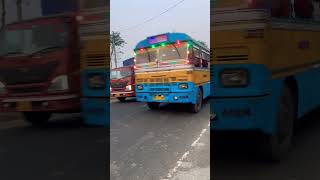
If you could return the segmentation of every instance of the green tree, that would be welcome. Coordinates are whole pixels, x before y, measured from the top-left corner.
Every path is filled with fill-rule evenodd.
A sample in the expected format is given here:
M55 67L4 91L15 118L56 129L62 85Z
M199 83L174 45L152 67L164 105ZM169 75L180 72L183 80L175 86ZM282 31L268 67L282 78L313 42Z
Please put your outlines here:
M120 54L122 54L121 48L126 44L125 40L122 38L120 32L111 31L113 32L110 35L110 49L111 47L110 52L111 50L110 56L113 57L114 61L115 67L117 67L117 61L118 63L117 57L118 59L117 55Z

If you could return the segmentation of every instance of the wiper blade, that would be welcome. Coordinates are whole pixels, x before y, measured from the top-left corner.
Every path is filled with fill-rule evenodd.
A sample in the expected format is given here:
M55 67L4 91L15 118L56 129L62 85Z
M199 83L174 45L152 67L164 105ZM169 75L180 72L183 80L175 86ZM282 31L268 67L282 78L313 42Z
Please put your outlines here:
M34 54L43 52L44 51L57 49L61 49L64 47L58 46L53 46L49 47L46 47L39 50L37 50L29 55L34 55Z

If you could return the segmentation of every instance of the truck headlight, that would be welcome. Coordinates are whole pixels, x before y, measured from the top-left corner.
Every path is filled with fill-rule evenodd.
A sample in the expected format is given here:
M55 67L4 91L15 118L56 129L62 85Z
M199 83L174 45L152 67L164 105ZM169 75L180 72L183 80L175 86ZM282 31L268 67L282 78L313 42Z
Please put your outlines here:
M69 89L68 76L66 75L62 75L60 76L59 76L55 78L51 81L51 84L48 90L49 92L64 91Z
M141 85L137 85L137 89L139 90L143 90L143 86Z
M0 82L0 95L4 95L7 91L6 92L6 87L4 83Z
M132 91L132 85L127 85L126 87L126 91Z
M248 71L244 69L225 69L227 70L223 70L220 75L220 81L222 85L222 86L227 87L243 87L247 86L249 82L248 75Z
M188 89L188 84L186 83L180 83L179 85L179 89Z

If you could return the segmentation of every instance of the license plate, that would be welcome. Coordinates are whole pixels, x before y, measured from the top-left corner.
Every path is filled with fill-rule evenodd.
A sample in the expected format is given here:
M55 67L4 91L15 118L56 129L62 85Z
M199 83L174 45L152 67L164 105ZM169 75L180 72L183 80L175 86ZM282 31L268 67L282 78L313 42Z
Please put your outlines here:
M155 95L153 98L153 100L155 100L159 101L160 99L160 101L165 100L165 99L164 95Z
M29 102L18 102L17 105L17 111L31 111L32 109L31 103Z

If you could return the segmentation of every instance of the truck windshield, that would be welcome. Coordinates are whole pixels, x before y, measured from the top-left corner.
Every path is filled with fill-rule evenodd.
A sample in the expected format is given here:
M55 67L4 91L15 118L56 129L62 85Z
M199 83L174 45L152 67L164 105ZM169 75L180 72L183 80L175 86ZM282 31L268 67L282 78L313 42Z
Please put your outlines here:
M145 63L154 62L157 60L161 61L165 61L181 59L186 59L187 57L187 42L184 42L178 45L176 44L169 44L164 46L160 46L155 48L151 48L139 50L136 53L136 62L137 64L141 64Z
M40 25L34 24L36 25L21 26L18 28L6 28L0 32L0 56L4 56L12 54L31 54L40 51L66 47L68 40L68 33L69 35L67 24L61 23L56 24L50 24Z
M117 70L113 70L112 69L110 78L113 79L119 79L131 76L133 74L131 70L129 69L115 69Z

